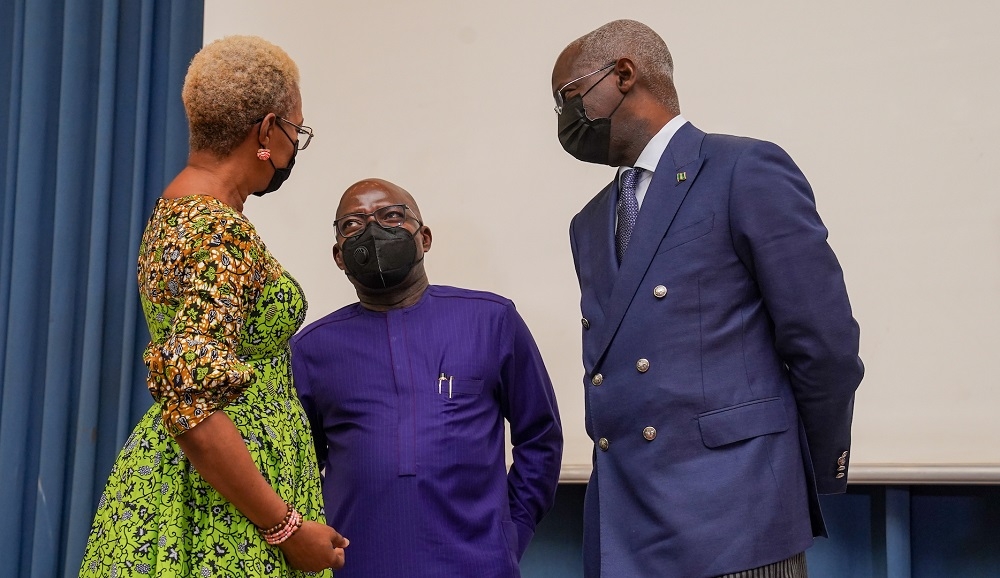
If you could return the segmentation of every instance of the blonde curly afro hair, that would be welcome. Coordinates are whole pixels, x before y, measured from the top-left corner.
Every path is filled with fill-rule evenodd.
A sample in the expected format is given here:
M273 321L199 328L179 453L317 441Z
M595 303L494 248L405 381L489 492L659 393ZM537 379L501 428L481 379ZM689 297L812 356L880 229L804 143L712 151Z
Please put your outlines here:
M299 96L299 71L293 60L279 47L257 36L229 36L204 46L194 57L187 71L182 92L182 98L189 122L191 150L196 151L209 150L221 157L228 155L242 142L253 124L271 111L282 117L290 114Z

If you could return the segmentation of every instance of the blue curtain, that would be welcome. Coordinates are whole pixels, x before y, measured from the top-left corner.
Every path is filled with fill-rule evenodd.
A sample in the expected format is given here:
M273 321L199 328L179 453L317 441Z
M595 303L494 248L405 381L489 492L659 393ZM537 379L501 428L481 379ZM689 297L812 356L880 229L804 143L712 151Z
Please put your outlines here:
M0 0L0 285L0 555L0 573L4 576L76 576L96 503L117 453L135 422L151 403L140 354L148 339L137 298L135 270L139 237L154 201L168 181L183 167L187 152L187 126L179 95L187 65L202 43L203 0Z

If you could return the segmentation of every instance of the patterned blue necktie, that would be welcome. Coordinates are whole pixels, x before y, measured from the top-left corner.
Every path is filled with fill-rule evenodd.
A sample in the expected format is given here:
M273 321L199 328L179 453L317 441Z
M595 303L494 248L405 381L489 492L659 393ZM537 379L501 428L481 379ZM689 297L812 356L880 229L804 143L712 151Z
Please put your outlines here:
M644 169L640 168L633 168L625 171L621 178L619 196L617 206L617 219L618 223L615 241L618 264L622 261L638 216L639 207L636 195L636 189L640 176Z

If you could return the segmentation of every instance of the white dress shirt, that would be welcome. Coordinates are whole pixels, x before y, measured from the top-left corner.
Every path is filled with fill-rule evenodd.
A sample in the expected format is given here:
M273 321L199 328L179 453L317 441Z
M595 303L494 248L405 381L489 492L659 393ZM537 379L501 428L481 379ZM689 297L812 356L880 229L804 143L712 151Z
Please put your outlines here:
M679 113L662 127L646 145L635 163L635 167L646 169L639 178L636 188L636 196L640 209L653 174L660 159L670 141L679 128L687 122ZM632 167L624 166L618 168L619 190L621 185L621 177L624 172Z

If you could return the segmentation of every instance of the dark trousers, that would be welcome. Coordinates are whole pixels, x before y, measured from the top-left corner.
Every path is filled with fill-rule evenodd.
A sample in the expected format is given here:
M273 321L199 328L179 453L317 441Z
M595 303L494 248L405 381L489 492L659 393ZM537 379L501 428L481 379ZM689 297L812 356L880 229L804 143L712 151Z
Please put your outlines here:
M784 560L771 564L748 570L727 574L718 578L808 578L805 553L803 552Z

